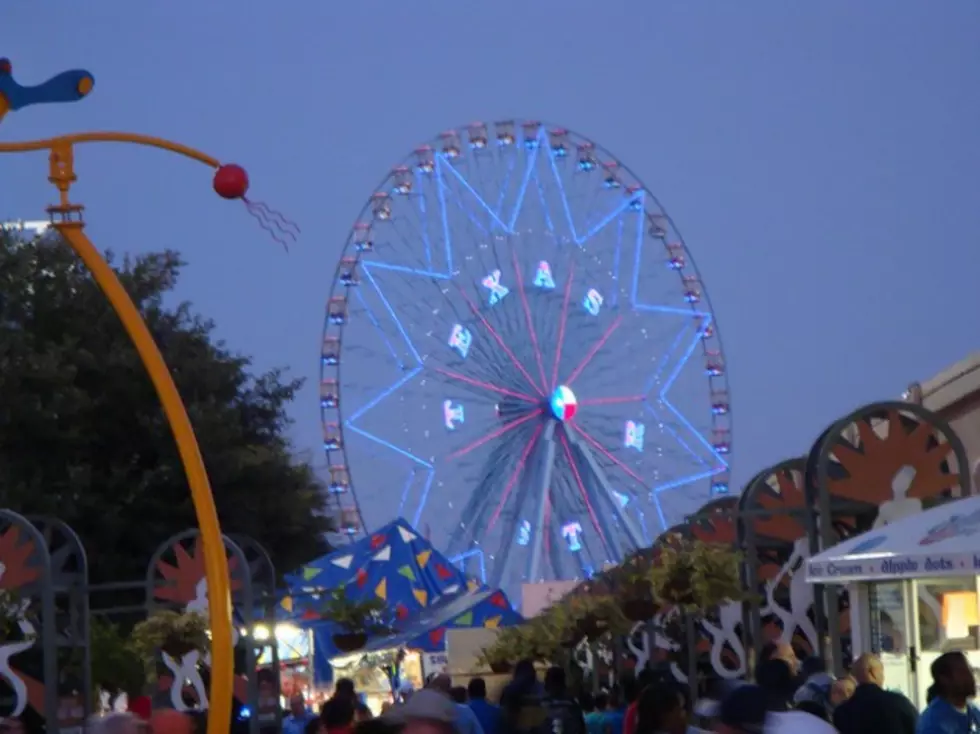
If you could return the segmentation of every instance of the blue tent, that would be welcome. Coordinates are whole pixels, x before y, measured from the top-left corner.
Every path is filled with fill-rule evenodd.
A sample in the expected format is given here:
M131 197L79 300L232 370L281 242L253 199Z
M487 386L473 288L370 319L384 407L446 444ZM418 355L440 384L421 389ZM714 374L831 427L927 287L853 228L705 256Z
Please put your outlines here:
M280 601L280 616L299 621L320 619L315 610L318 604L317 591L343 587L348 597L354 600L378 598L386 602L394 613L397 620L405 620L433 604L443 596L480 588L480 583L467 577L405 521L399 518L366 537L303 566L285 577L289 593Z
M398 519L366 537L305 565L286 577L288 592L280 601L279 617L310 626L314 631L315 678L326 681L330 676L327 660L338 653L332 641L333 625L321 620L318 612L319 592L343 587L348 597L354 600L377 598L384 600L393 611L398 632L395 636L371 640L367 649L379 649L404 644L409 647L429 652L444 649L445 628L450 627L493 627L510 625L522 621L503 592L490 590L477 581L466 576L404 520Z

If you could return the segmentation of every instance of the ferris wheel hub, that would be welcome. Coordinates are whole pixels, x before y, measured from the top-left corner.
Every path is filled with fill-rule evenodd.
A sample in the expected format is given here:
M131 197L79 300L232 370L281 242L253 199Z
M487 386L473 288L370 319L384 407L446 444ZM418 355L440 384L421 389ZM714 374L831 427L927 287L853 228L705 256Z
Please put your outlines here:
M578 406L577 399L573 391L568 386L560 385L554 391L550 399L550 408L554 417L561 421L571 420L577 411Z

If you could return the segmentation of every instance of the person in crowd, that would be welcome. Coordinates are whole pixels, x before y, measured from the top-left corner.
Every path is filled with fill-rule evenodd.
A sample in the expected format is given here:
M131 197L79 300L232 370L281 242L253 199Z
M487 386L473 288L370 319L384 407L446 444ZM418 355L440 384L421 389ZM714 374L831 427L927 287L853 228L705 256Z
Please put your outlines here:
M392 723L388 718L375 718L355 724L352 734L400 734L402 728L400 724Z
M608 704L604 716L604 732L607 734L623 734L626 714L626 703L624 700L623 690L618 686L614 686L609 692L608 699Z
M171 709L159 709L153 712L150 722L150 730L155 734L190 734L193 730L192 719L188 714Z
M600 692L594 698L591 712L583 710L587 730L588 734L604 734L605 713L608 707L608 698L606 693Z
M509 734L529 734L538 731L546 720L546 713L543 703L544 694L531 660L526 659L516 662L512 679L504 688L501 694L500 703L503 730Z
M462 704L454 702L451 695L452 685L450 675L441 673L431 678L427 688L443 695L455 708L456 714L455 725L459 734L484 734L480 723L472 709L464 703Z
M792 701L796 707L802 710L807 710L829 721L832 710L831 697L831 690L835 680L833 676L828 673L825 661L818 657L811 657L804 660L801 666L801 676L803 683L796 691Z
M474 677L469 681L467 689L468 703L480 724L484 734L504 734L501 725L501 713L499 707L487 701L487 691L485 679L478 677Z
M289 699L289 714L283 718L282 725L282 730L283 734L304 734L307 724L311 721L317 718L313 712L308 709L303 693L296 692Z
M413 684L409 681L405 681L399 686L395 701L403 703L408 701L415 692Z
M374 718L374 715L370 708L363 701L358 698L354 705L355 714L354 715L354 720L356 724Z
M644 667L639 673L635 680L635 694L628 703L625 714L623 729L624 734L635 734L638 715L638 704L640 695L645 688L657 682L657 674L650 668Z
M415 693L408 701L394 707L382 721L392 727L397 727L401 734L462 734L464 730L458 728L458 706L446 694L432 687L429 687ZM365 722L364 726L375 722Z
M932 692L934 697L918 720L917 734L938 734L971 733L980 732L980 710L969 701L977 694L976 681L969 662L961 651L951 651L941 655L932 663L930 670L933 681Z
M355 720L356 700L344 695L337 696L336 692L333 697L325 702L321 710L321 721L324 734L351 734Z
M766 643L762 648L758 657L757 663L757 667L766 661L772 659L780 659L784 661L789 665L795 678L799 674L800 664L799 660L792 646L787 642L771 642Z
M333 696L333 698L343 697L355 703L358 699L355 685L353 680L349 678L340 678L336 681Z
M688 714L686 698L677 687L665 682L647 685L638 696L636 709L637 717L635 734L684 734L688 728Z
M841 734L866 734L870 733L915 734L918 717L918 713L912 703L900 693L884 690L885 676L881 661L874 654L863 654L853 663L851 671L857 683L854 694L846 701L837 706L833 714L833 722Z
M749 684L731 686L722 696L713 717L713 731L719 734L764 734L767 714L767 694L759 685Z
M93 734L140 734L143 722L139 718L128 712L114 712L98 717L94 717L89 720L87 731ZM24 734L24 728L22 722L16 717L4 720L0 725L0 730L6 734Z
M831 712L839 706L853 696L857 684L854 678L850 675L846 675L834 681L831 687L830 696Z
M325 734L322 718L318 716L308 721L304 730L304 734Z
M827 720L826 711L820 710L818 716L803 710L794 709L792 703L797 686L797 678L790 665L780 658L771 658L759 666L756 672L757 683L762 690L766 701L767 714L764 730L767 734L834 734L835 729Z
M467 689L462 686L454 686L450 688L449 694L451 699L458 704L467 704Z
M568 693L564 668L557 666L551 666L546 673L544 683L544 706L548 731L563 734L586 734L586 728L582 710Z

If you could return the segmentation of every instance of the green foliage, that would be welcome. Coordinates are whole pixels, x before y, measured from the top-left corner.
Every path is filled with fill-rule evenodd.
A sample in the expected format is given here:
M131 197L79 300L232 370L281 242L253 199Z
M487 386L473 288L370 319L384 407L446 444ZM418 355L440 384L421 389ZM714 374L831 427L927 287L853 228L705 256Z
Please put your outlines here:
M67 245L52 236L22 244L0 233L0 406L0 505L25 514L53 514L71 525L81 538L88 555L93 582L143 579L152 550L173 534L194 526L196 519L179 457L154 389L124 329L99 289ZM214 338L212 323L195 313L189 303L174 304L173 291L184 263L171 251L124 259L116 269L158 342L186 404L200 444L224 531L249 535L265 546L279 569L291 569L328 550L322 539L330 524L321 514L323 488L309 465L292 458L286 411L301 384L277 370L255 374L248 358L235 354Z
M702 613L706 610L729 602L743 599L745 595L742 586L740 574L741 556L729 546L692 541L687 541L679 546L663 548L656 563L651 566L649 572L654 595L663 604L678 607L687 612Z
M0 642L19 640L25 638L20 629L18 623L22 615L27 612L25 602L15 590L7 589L0 589Z
M136 648L136 642L132 643L123 636L118 626L96 617L91 620L90 629L90 644L93 682L98 686L113 694L123 692L131 697L140 694L146 681L145 666Z
M178 658L193 650L206 651L210 645L208 622L207 618L196 612L176 612L169 610L161 610L153 613L147 618L134 626L130 639L129 648L143 664L147 677L150 678L155 670L159 652L165 652L172 657Z
M343 586L329 592L320 609L321 619L332 622L349 634L365 634L369 636L389 633L392 627L384 621L387 606L383 600L376 598L361 600L353 600L348 596Z

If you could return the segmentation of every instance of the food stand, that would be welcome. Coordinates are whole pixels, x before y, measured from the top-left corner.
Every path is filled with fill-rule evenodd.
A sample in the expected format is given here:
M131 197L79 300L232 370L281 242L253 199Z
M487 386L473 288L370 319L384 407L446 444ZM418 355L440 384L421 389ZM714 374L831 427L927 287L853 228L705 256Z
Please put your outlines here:
M920 708L925 705L927 688L931 685L930 665L941 653L953 650L963 651L976 672L980 672L980 608L978 602L978 575L980 571L980 495L947 503L857 536L814 556L807 564L807 582L846 589L849 595L852 648L854 656L868 651L880 655L886 671L886 686L903 692Z

